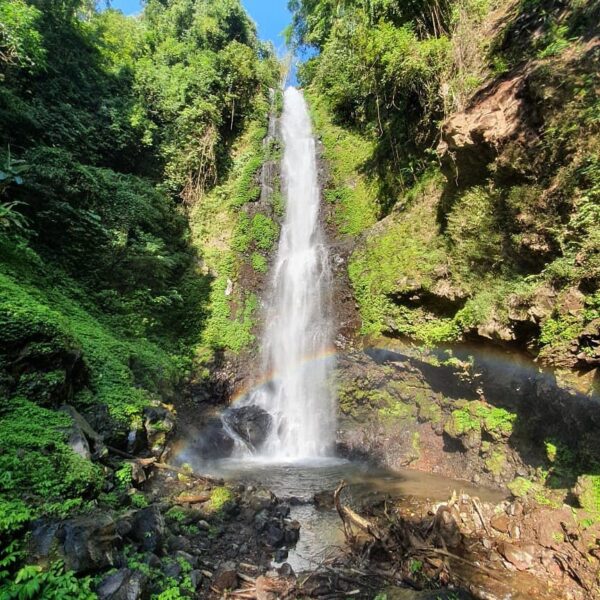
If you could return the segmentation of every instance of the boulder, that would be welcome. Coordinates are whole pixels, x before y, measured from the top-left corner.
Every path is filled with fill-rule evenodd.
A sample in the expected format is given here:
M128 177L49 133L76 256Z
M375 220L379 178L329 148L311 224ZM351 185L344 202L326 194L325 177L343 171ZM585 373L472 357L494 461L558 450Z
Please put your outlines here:
M134 514L130 536L131 538L140 544L142 548L146 551L154 552L161 549L165 532L165 526L164 519L157 506L152 506L138 511Z
M268 435L272 425L272 417L268 412L257 406L245 406L238 408L229 408L223 415L223 419L232 431L252 449L258 449L265 441Z
M519 570L528 570L533 564L533 556L525 550L515 545L505 542L499 545L499 551L504 558Z
M141 600L149 597L148 588L148 577L139 571L123 568L114 573L107 576L101 581L96 590L99 600Z
M100 435L94 430L83 416L72 406L66 404L61 406L60 410L70 416L72 420L72 424L68 432L68 444L75 453L88 460L93 458L98 459L107 455L108 451Z
M495 159L509 141L519 139L525 144L535 138L535 131L529 127L523 115L528 114L525 108L528 83L526 74L521 71L516 71L480 91L472 103L465 111L453 114L443 125L438 151L443 171L449 181L455 181L461 187L477 182L486 176L488 163Z
M219 568L212 582L212 586L219 591L232 590L236 588L238 583L238 578L236 564L233 562L225 562Z
M57 554L63 559L67 568L78 573L91 573L115 564L121 539L117 532L116 523L112 516L107 513L101 513L90 516L80 516L58 523L41 523L34 527L32 534L32 541L31 554L40 559L54 558Z
M286 532L276 524L270 523L266 528L264 535L264 539L267 545L273 548L277 548L285 543Z
M220 418L216 417L210 419L205 425L191 444L190 450L202 458L207 459L223 458L231 455L235 444L233 439L226 431Z
M284 537L286 544L292 546L296 544L300 537L300 530L301 526L299 522L294 520L286 524Z
M145 428L149 448L154 456L160 457L165 449L167 441L169 435L175 427L175 417L173 413L164 406L153 406L144 408L143 416L144 430Z

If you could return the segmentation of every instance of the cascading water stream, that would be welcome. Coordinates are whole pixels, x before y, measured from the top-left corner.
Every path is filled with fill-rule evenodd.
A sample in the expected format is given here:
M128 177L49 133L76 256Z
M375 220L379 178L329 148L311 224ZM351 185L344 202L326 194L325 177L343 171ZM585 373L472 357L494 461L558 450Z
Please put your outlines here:
M270 433L259 452L262 457L278 460L293 460L331 455L333 447L335 427L334 399L331 387L332 358L326 359L332 331L329 306L330 274L328 253L319 218L320 202L315 145L306 103L301 91L289 87L284 93L284 107L281 126L284 145L282 172L286 198L286 211L273 272L263 338L263 373L271 375L270 383L253 392L245 399L244 404L257 405L269 412L272 418Z

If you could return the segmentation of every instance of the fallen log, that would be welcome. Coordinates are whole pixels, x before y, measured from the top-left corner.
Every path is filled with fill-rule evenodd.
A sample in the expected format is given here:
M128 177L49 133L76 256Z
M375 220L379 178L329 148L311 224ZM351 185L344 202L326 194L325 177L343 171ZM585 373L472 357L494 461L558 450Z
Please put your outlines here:
M174 502L181 505L186 504L197 504L207 502L211 497L211 493L205 493L201 494L182 494L175 499Z
M196 480L217 485L223 485L224 481L210 476L196 473L190 470L181 469L170 464L158 462L156 458L140 458L111 446L106 446L109 451L124 458L138 462L143 466L148 466L155 467L159 469L171 471L178 474L189 477Z
M341 481L335 491L333 496L334 500L334 505L342 521L345 535L347 540L352 543L355 539L352 529L352 525L374 538L378 541L382 542L385 536L376 525L358 514L354 511L341 503L340 496L341 492L347 485L345 481Z

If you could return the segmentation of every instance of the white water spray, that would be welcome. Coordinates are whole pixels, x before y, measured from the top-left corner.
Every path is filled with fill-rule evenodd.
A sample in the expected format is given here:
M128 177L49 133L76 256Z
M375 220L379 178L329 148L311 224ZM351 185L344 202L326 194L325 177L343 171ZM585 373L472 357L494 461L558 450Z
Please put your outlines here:
M250 395L245 403L261 406L272 415L273 423L270 434L259 453L266 458L291 460L332 455L335 429L334 399L331 387L332 358L325 358L330 345L331 329L329 304L330 274L328 253L319 219L320 201L315 148L307 106L302 93L293 87L285 90L282 132L284 147L282 173L286 199L286 211L272 278L272 286L263 339L263 372L274 375L272 381Z

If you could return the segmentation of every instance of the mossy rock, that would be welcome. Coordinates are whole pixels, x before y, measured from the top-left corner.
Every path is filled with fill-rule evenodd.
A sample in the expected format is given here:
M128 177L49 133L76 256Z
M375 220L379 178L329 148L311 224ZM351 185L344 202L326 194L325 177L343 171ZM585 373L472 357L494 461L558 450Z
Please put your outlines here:
M464 440L468 437L469 443L464 445L470 448L478 447L477 438L481 439L481 433L485 431L494 441L500 441L507 438L511 435L516 415L501 408L490 406L482 401L463 402L461 408L453 410L449 418L444 425L444 430L450 437Z
M386 393L382 394L382 399L386 402L383 407L379 408L378 413L381 419L387 423L400 421L405 422L405 421L414 422L417 412L417 408L414 404L405 402L398 400Z
M573 492L582 508L590 513L596 518L600 518L600 475L582 475L578 477L576 484L573 489Z
M418 393L414 399L418 409L418 417L421 422L429 422L435 425L441 424L442 416L442 411L440 406L432 399L424 393Z
M458 409L453 411L444 426L444 430L451 438L462 438L470 434L475 433L480 436L481 432L481 423L479 419L472 415L468 409Z
M507 458L505 453L501 450L496 449L492 452L490 456L486 458L484 462L486 470L496 477L499 477L502 473L507 462Z
M212 489L211 497L207 504L207 509L214 514L221 514L227 511L232 506L235 504L235 496L230 488L224 486L220 486Z
M510 492L516 497L521 498L526 496L530 491L534 485L533 482L523 477L517 477L511 482L507 485Z

